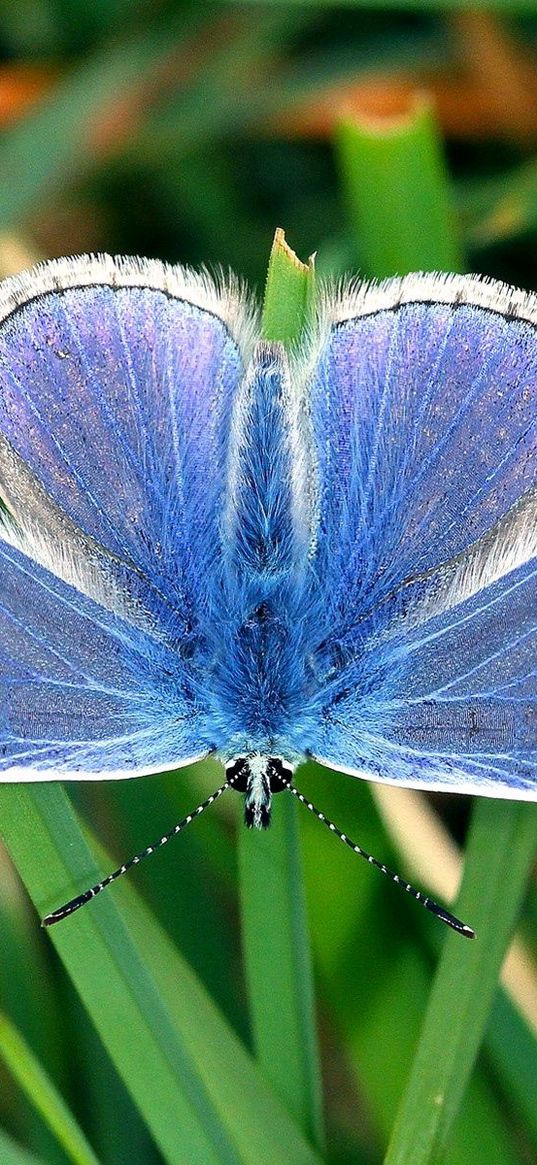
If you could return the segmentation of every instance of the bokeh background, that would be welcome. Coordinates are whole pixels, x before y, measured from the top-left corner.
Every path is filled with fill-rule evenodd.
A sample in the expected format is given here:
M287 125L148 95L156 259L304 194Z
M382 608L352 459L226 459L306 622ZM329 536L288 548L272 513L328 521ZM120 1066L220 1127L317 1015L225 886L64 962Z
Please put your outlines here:
M345 110L383 117L402 113L418 91L432 94L445 141L462 244L469 267L534 287L536 254L537 170L534 155L537 134L536 17L534 0L511 0L478 7L432 0L336 5L326 3L210 5L173 0L21 0L16 5L4 0L0 9L2 72L0 79L0 122L2 130L0 221L3 232L23 232L25 243L44 256L99 249L153 255L183 262L228 264L261 287L274 224L284 225L295 249L303 257L316 250L320 268L339 272L364 267L359 242L351 237L333 143L334 126Z
M91 251L149 255L175 262L230 266L262 294L272 236L279 225L302 260L315 252L320 275L387 274L406 269L395 248L380 258L373 242L420 202L422 175L419 165L406 176L403 195L389 168L382 192L351 169L343 125L354 125L368 143L425 115L451 235L441 264L485 273L537 291L537 3L532 0L501 0L482 6L432 0L346 3L205 4L194 0L3 0L0 4L0 273L6 276L40 258ZM444 933L432 920L334 842L312 819L301 822L301 844L320 1040L326 1139L317 1159L335 1165L375 1165L383 1160L414 1054ZM0 851L0 1160L8 1165L88 1165L157 1165L193 1161L184 1125L160 1140L130 1087L128 1063L114 1066L6 854ZM221 805L136 874L136 886L246 1048L256 1049L241 947L241 915L236 837L241 811L237 800ZM442 1157L429 1156L432 1165L529 1165L537 1160L537 941L537 886L534 873L528 884L505 988L495 998L480 1055ZM303 789L365 847L447 898L454 892L471 807L465 797L378 799L367 786L311 767L303 772ZM150 842L220 783L218 766L207 765L146 781L69 790L84 820L119 861ZM45 1087L41 1071L65 1100L81 1142ZM254 1137L248 1161L270 1161ZM92 971L96 994L107 992L97 965ZM299 1161L292 1148L273 1163ZM30 1071L29 1047L41 1068Z

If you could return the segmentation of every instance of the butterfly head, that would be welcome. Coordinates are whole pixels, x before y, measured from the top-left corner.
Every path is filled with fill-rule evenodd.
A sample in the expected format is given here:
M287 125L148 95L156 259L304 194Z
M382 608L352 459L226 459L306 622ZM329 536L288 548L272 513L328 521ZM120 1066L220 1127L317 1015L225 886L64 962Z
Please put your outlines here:
M266 829L270 825L272 796L288 787L293 777L294 767L280 757L267 756L260 753L254 753L233 758L225 765L226 777L229 786L245 795L244 806L244 815L246 827Z

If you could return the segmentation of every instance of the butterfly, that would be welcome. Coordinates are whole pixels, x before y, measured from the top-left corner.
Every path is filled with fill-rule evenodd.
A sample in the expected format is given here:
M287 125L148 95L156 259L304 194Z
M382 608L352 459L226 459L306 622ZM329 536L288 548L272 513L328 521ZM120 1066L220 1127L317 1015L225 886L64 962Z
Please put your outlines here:
M0 529L0 780L14 781L122 778L174 769L213 754L226 768L223 786L166 837L44 921L49 924L70 913L180 829L229 787L243 793L246 825L267 828L274 794L288 790L324 819L293 785L294 770L306 757L354 776L421 788L535 800L537 796L536 668L537 518L536 468L537 297L479 277L424 274L324 290L303 343L289 350L263 340L257 311L238 281L143 259L84 256L46 262L0 286L0 494L5 506ZM419 900L465 934L473 931L403 882ZM364 852L329 823L355 852Z

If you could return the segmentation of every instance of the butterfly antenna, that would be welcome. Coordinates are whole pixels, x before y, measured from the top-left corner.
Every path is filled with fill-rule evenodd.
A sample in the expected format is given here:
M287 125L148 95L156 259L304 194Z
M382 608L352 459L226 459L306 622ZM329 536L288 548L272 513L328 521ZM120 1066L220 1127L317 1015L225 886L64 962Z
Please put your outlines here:
M457 918L435 901L422 892L403 880L394 872L355 843L344 833L293 785L289 782L288 789L311 813L356 854L378 869L394 883L400 887L430 912L453 929L464 936L471 938L475 937L475 931Z
M126 862L105 878L61 907L46 915L42 921L42 926L48 927L69 916L95 897L120 877L153 853L161 848L175 836L185 829L192 821L198 817L220 797L230 786L227 781L204 801L198 805L196 809L179 822L167 833Z

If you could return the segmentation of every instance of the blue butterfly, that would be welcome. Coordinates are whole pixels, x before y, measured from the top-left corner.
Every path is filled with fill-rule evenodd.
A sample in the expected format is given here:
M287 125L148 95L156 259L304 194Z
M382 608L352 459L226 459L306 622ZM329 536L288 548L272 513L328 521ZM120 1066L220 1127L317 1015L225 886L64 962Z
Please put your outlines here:
M212 754L225 765L226 782L197 812L231 786L244 794L246 825L267 827L274 793L291 788L295 768L307 757L351 775L416 787L531 799L537 798L536 666L537 518L536 466L537 298L472 276L414 275L377 285L358 284L321 296L316 319L300 350L261 341L258 315L239 284L152 261L84 256L44 264L0 286L0 494L7 508L0 529L0 779L11 781L121 778L176 768ZM45 921L65 917L137 859Z

